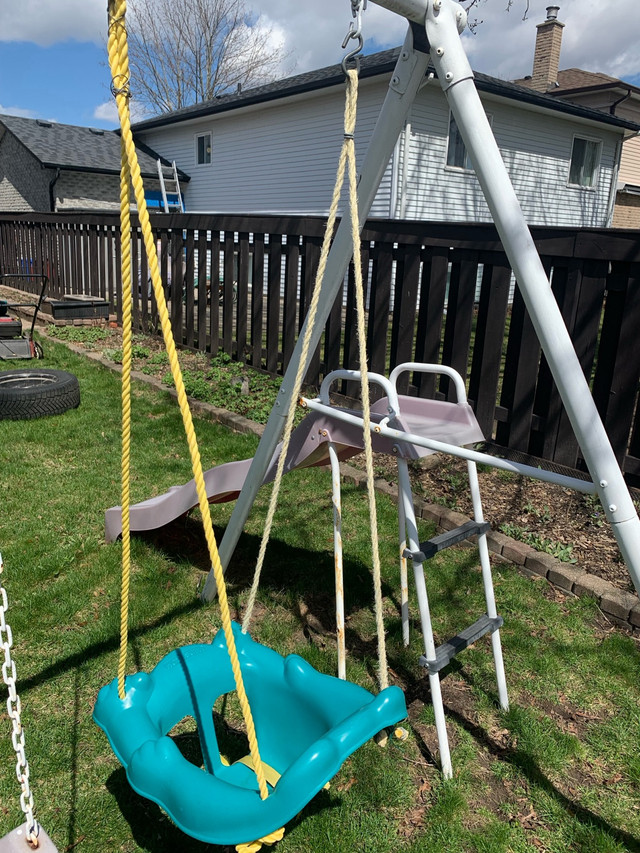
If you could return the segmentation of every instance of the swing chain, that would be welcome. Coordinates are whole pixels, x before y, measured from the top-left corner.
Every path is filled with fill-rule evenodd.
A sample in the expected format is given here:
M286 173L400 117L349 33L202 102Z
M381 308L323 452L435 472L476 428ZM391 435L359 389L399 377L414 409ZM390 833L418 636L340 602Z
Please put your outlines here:
M357 46L352 50L343 58L342 65L345 76L352 60L355 68L359 73L360 67L360 55L364 46L364 40L362 34L362 12L367 8L367 0L351 0L351 7L352 17L356 20L350 22L349 29L342 43L342 47L344 50L352 39L357 41Z
M33 813L34 803L29 781L29 767L25 752L25 742L24 731L21 721L21 701L16 689L16 667L11 655L13 640L11 629L6 620L6 614L8 610L8 599L6 590L2 582L3 561L0 553L0 647L4 653L4 661L1 668L3 680L8 689L7 708L8 715L12 722L12 743L16 756L16 776L21 786L20 805L26 819L27 838L32 847L36 848L38 844L39 827Z

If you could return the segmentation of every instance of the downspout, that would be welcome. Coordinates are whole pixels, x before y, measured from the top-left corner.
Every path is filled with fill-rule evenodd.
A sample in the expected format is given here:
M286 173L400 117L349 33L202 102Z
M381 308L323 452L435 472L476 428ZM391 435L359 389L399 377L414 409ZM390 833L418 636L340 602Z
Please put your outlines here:
M612 227L616 201L618 180L621 163L622 149L622 141L618 140L616 144L616 148L612 172L610 189L607 212L606 223L605 227L609 228Z
M49 190L50 212L55 213L56 211L56 207L54 189L57 182L60 176L61 171L60 168L57 168L53 177L49 184Z
M628 89L625 95L624 95L619 99L613 103L610 107L609 111L611 115L616 116L616 108L622 103L630 99L632 94L631 89Z

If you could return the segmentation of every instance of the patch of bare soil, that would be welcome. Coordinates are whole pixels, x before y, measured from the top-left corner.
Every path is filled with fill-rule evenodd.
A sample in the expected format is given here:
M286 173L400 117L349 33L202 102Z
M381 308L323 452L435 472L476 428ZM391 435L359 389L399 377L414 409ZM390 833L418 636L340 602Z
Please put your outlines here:
M478 470L485 517L493 528L566 562L574 563L590 573L603 578L622 590L635 591L598 498L494 469ZM465 461L437 454L409 464L414 496L430 503L446 506L471 517L472 513ZM160 379L167 371L167 364L148 357L165 349L160 337L136 335L146 351L144 358L137 358L134 347L133 368ZM110 327L106 338L79 337L74 342L82 348L98 352L110 359L118 358L118 350L121 346L121 329ZM392 483L398 483L395 459L376 454L375 465L376 475ZM183 369L204 370L208 358L202 354L181 351L180 358ZM364 469L364 456L360 455L350 461Z
M494 469L479 470L480 489L485 517L493 528L566 562L570 562L626 591L634 591L627 569L598 498ZM414 496L427 502L445 506L472 517L472 510L465 461L435 454L409 465ZM396 463L394 459L376 454L375 474L391 483L397 483ZM364 467L362 455L349 461L353 464Z

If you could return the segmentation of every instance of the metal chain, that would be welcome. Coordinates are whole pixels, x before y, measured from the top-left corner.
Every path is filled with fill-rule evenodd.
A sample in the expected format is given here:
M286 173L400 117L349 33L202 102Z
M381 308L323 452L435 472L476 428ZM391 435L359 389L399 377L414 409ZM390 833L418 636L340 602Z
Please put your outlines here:
M0 647L4 653L4 661L1 668L3 680L8 689L7 708L8 715L12 722L12 742L16 757L16 775L21 787L20 805L26 819L27 838L32 847L37 848L38 842L39 826L33 815L34 804L29 781L29 767L25 752L25 743L24 730L21 723L21 703L16 688L16 667L11 655L13 641L11 629L6 620L6 614L8 610L8 597L2 581L3 563L2 557L0 553Z

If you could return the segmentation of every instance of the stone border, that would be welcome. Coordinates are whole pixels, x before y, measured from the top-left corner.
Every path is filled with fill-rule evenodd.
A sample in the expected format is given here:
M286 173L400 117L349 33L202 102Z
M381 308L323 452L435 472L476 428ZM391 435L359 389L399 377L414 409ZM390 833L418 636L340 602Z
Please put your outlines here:
M599 607L608 620L620 627L630 630L634 636L640 636L640 602L637 595L619 589L607 581L573 565L561 562L550 555L536 551L531 546L513 539L498 531L491 530L487 536L489 550L498 557L514 564L520 572L530 577L541 577L564 591L579 597L588 596L595 599ZM189 397L192 411L221 424L239 433L262 435L265 427L242 416ZM436 524L437 529L443 531L450 530L470 520L467 516L444 507L415 499L414 505L417 516ZM39 329L39 333L49 340L64 344L71 350L90 359L115 372L121 372L121 367L99 354L85 349L73 343L51 338ZM347 464L342 463L342 480L366 489L366 473ZM175 390L164 385L160 380L134 370L131 377L177 398ZM379 478L375 484L377 490L390 496L397 502L398 487Z

